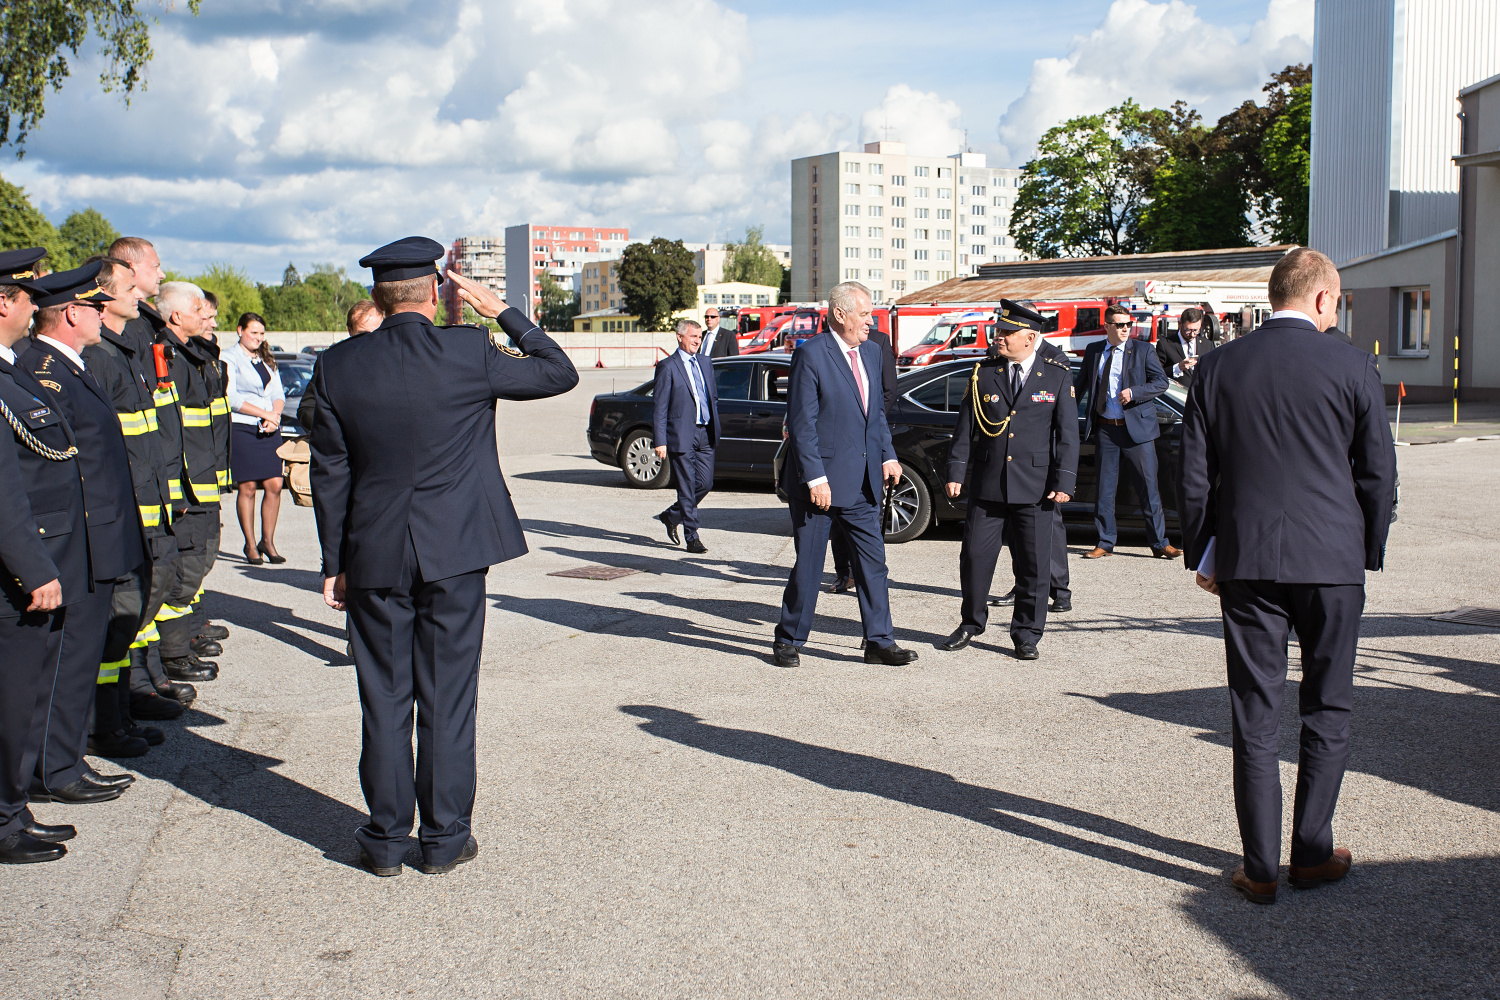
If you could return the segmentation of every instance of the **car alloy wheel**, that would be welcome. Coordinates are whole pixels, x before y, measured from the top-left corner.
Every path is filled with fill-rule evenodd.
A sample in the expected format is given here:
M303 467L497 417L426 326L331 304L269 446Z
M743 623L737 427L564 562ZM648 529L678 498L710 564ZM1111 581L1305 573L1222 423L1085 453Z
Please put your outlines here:
M925 482L921 480L910 466L902 462L902 481L895 487L888 509L883 512L883 534L887 543L903 543L919 536L928 528L932 515L931 501Z
M651 435L644 432L638 432L630 436L623 449L621 466L631 486L642 488L655 488L665 485L665 461L656 455Z

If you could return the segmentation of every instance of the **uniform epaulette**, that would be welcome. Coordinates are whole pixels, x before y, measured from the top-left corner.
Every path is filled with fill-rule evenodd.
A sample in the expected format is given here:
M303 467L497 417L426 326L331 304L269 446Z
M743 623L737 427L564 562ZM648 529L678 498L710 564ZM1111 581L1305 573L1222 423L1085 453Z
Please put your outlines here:
M1070 364L1064 359L1050 356L1043 359L1048 363L1058 366L1066 370L1070 369Z

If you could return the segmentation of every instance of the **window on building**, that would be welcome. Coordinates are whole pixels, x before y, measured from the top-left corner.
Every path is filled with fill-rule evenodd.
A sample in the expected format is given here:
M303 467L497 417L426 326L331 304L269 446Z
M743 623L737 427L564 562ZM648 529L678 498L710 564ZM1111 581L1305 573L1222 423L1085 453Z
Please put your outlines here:
M811 236L811 243L814 247L818 245L818 230L813 228Z
M1354 304L1352 291L1345 291L1341 294L1338 309L1338 328L1347 336L1352 337L1354 330Z
M987 229L982 225L973 225L971 228L971 235L985 235Z
M844 276L845 280L858 280L860 273L858 268L846 268L844 271Z
M985 254L986 250L985 246L981 244L982 245L975 245L970 247L970 253L977 256L981 256Z
M947 167L938 167L936 171L936 176L938 179L942 179L946 178L951 180L953 177L953 168Z
M905 292L906 288L906 282L903 280L897 279L892 281L892 285L891 285L893 293Z
M982 185L974 185L971 189L971 194L978 196L982 196L986 194L986 188Z
M883 238L883 228L878 226L872 226L868 228L866 236L869 238Z
M853 174L859 174L861 169L860 162L850 161L845 163L844 167L846 173Z
M1431 287L1401 289L1398 343L1398 354L1423 354L1427 352L1430 338Z
M937 188L937 198L941 200L944 199L952 199L952 191L947 188Z
M818 271L814 269L811 273L811 284L815 292L818 285Z
M893 238L891 241L891 247L894 249L905 249L906 243L905 238Z
M879 268L868 269L866 273L868 278L873 280L877 280L883 278L883 270Z
M818 187L813 187L811 191L811 203L815 205L818 203Z
M913 193L916 198L926 198L930 197L930 189L926 187L915 187Z
M976 216L984 216L986 213L986 207L982 205L973 205L971 208L971 215Z
M871 163L869 166L869 173L872 175L883 175L883 164L879 163Z
M769 296L765 294L757 294L755 297L755 304L759 306L769 305Z
M938 282L939 281L945 281L950 279L952 275L950 271L940 270L936 272Z
M925 270L914 270L913 275L914 281L923 282L930 280L930 272Z
M929 218L929 210L925 208L917 208L913 210L913 217L919 219L925 219Z
M857 204L849 204L844 206L844 214L847 216L856 216L860 215L860 206Z
M883 292L880 288L871 289L872 300L872 304L878 304L883 302ZM878 277L878 274L872 271L870 277Z
M869 206L867 214L872 217L883 217L883 206L876 205L872 206Z
M918 177L929 177L929 168L925 166L915 166L913 169L913 176Z
M818 264L818 250L814 249L812 252L812 259L811 263L815 268Z
M898 258L899 259L893 259L892 264L892 269L898 271L902 271L906 270L906 260Z
M856 225L844 226L844 236L847 238L855 238L859 237L862 228Z
M705 293L703 296L703 303L706 305L718 305L718 297L717 293Z
M916 249L912 251L912 259L922 261L929 260L929 251L925 249Z
M819 221L818 214L818 208L814 207L812 210L812 217L811 221L813 225L817 225Z
M867 194L871 196L883 196L883 185L879 184L869 184L867 187Z
M894 186L906 186L906 179L905 175L901 175L893 175L890 179L890 183Z
M936 218L940 220L952 219L952 209L938 209Z
M890 224L892 228L899 229L905 228L906 222L905 217L895 217L890 220Z
M738 299L740 305L751 305L753 301L753 294L739 294Z
M891 203L893 207L905 207L906 203L906 200L904 196L892 196Z
M936 239L940 241L948 241L952 239L952 231L947 229L938 229L936 232Z
M861 189L859 184L855 183L846 183L845 188L845 195L859 195Z
M810 181L815 184L818 182L818 167L814 165L810 169Z
M1008 199L1002 196L994 196L992 200L992 204L997 207L1008 207Z
M883 255L883 249L878 247L868 249L866 256L870 259L882 259Z
M947 250L937 250L935 253L935 259L941 261L951 260L951 252Z

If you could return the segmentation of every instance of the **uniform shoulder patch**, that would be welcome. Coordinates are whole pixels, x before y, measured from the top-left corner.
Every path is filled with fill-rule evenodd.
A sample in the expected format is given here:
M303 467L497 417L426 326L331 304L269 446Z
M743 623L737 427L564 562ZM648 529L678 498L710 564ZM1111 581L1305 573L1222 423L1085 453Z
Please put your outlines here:
M492 343L503 353L516 358L523 358L528 357L524 353L513 347L508 344L503 333L499 330L489 331L489 336Z
M1045 362L1057 366L1066 370L1070 368L1069 364L1065 359L1053 356L1048 356L1044 358Z

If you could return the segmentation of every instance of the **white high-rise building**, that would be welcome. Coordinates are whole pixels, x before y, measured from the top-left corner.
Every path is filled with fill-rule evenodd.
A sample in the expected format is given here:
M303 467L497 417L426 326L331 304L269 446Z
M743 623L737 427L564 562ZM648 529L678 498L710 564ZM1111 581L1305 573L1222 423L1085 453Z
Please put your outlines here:
M962 274L976 273L980 264L1021 259L1008 229L1021 174L1018 168L988 168L984 154L963 153L942 157L908 155L904 142L882 141L867 143L861 152L835 152L792 160L792 301L820 301L841 280L858 280L870 288L877 304L889 301Z

